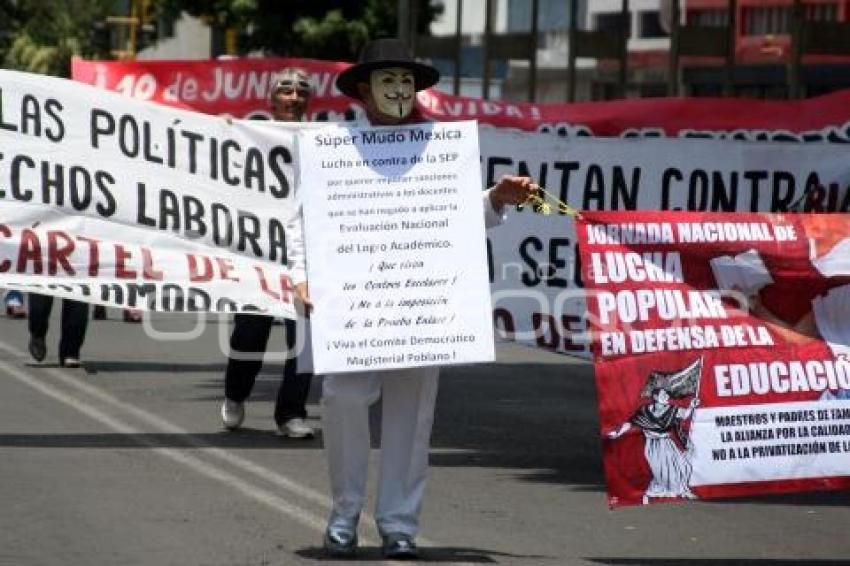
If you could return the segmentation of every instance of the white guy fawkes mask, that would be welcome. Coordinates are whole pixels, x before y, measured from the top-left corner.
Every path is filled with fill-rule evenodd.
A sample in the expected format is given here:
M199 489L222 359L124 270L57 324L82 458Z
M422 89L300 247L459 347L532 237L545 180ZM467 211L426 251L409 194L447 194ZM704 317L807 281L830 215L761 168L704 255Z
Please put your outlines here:
M410 69L398 67L373 70L370 76L371 93L376 107L379 112L397 119L403 119L412 112L415 90L414 75Z

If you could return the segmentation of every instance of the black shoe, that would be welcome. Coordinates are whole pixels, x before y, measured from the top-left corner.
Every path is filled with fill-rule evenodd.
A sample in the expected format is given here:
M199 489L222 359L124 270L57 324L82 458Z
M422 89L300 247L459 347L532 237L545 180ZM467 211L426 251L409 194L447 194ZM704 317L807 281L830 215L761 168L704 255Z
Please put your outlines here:
M382 548L382 553L385 558L394 559L416 559L418 556L418 550L412 536L404 533L388 533L382 537L383 541Z
M328 556L336 558L344 558L353 556L356 551L358 542L356 530L356 526L328 525L324 536L323 545L325 551Z
M92 316L94 320L107 320L107 314L106 307L102 305L95 305L93 309L93 314Z
M43 337L37 337L31 336L28 347L28 349L33 358L38 362L44 361L47 351L45 340Z

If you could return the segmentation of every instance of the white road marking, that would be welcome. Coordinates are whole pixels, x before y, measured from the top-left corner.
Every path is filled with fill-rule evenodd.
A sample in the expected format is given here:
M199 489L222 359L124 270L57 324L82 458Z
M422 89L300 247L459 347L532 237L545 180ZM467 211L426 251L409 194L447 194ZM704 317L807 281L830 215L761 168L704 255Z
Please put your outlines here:
M310 527L324 533L327 517L320 517L240 478L205 462L179 449L158 447L141 436L147 433L129 426L111 417L98 409L46 384L18 368L0 360L0 366L16 379L69 406L118 432L136 436L139 443L151 446L156 452L181 463L206 476L223 482L254 499L268 505ZM238 456L229 451L208 445L186 430L154 414L116 398L100 388L72 377L60 369L47 367L38 369L47 373L60 382L129 415L133 416L164 433L180 435L191 448L254 475L295 495L320 506L328 512L331 508L331 499L324 494L265 467ZM379 539L372 515L364 511L361 515L361 522L358 530L361 541L366 544L377 544ZM0 341L0 349L17 358L26 357L25 353L7 343ZM423 537L417 537L420 544L427 546L438 546L435 542Z
M318 504L325 509L330 509L330 501L328 497L283 475L249 461L225 450L207 445L183 429L166 420L126 402L121 401L97 387L80 381L55 368L43 368L39 369L63 384L78 390L90 398L137 418L165 433L184 435L189 445L186 449L158 447L144 436L150 432L140 430L108 414L93 404L79 399L0 359L0 368L11 377L53 399L64 404L119 433L134 436L137 442L151 447L154 452L187 467L200 474L220 482L322 534L326 524L326 514L320 516L242 478L188 453L187 450L199 450L204 454L220 460L282 488L295 495ZM371 530L361 534L361 540L367 544L377 544L378 539L372 525ZM16 357L22 357L24 353L0 340L0 349ZM369 518L365 516L360 529L368 528Z
M0 368L11 377L53 399L70 407L109 428L119 433L134 436L137 442L151 447L154 452L185 466L209 478L219 481L261 503L267 505L306 526L323 533L325 523L323 518L283 499L266 490L258 488L239 477L224 471L180 449L158 447L152 442L144 438L145 432L130 426L97 408L45 383L0 359Z

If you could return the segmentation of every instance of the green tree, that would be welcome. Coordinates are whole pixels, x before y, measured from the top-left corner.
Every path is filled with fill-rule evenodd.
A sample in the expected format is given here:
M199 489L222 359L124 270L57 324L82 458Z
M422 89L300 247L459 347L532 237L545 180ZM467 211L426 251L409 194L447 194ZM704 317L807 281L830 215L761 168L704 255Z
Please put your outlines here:
M337 60L355 60L363 44L370 39L395 35L397 28L397 0L289 0L285 2L277 0L161 0L160 6L163 17L174 20L183 11L197 17L202 17L211 25L237 28L240 33L239 48L241 52L261 51L268 54L297 56ZM442 5L428 0L414 0L417 11L417 33L427 34L431 21L442 12Z
M15 0L0 0L0 65L1 67L7 53L15 39L15 30L20 27L19 9Z
M75 55L90 57L98 54L92 43L94 22L101 20L111 13L116 0L33 0L25 2L12 0L0 0L0 67L65 77L70 76L70 59Z

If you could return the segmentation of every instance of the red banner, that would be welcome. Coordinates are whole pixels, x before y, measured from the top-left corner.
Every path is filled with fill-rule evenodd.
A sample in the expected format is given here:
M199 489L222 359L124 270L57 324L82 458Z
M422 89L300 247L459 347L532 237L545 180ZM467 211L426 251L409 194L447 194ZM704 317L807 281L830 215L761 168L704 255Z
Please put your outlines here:
M587 287L609 502L611 506L818 489L834 489L850 487L850 231L847 215L801 215L644 212L586 212L578 227L583 276Z
M436 121L473 120L499 127L554 133L563 136L667 136L721 138L751 140L850 142L850 90L807 100L793 101L762 101L735 99L681 98L642 99L570 104L529 104L451 96L432 89L419 93L420 106L427 117ZM120 62L73 60L72 75L74 79L141 99L212 114L226 113L239 117L268 116L268 99L276 72L295 64L308 70L317 89L309 110L311 119L335 121L353 119L362 111L359 106L337 91L333 85L338 73L347 67L347 63L285 58L250 58L218 61L142 61Z

